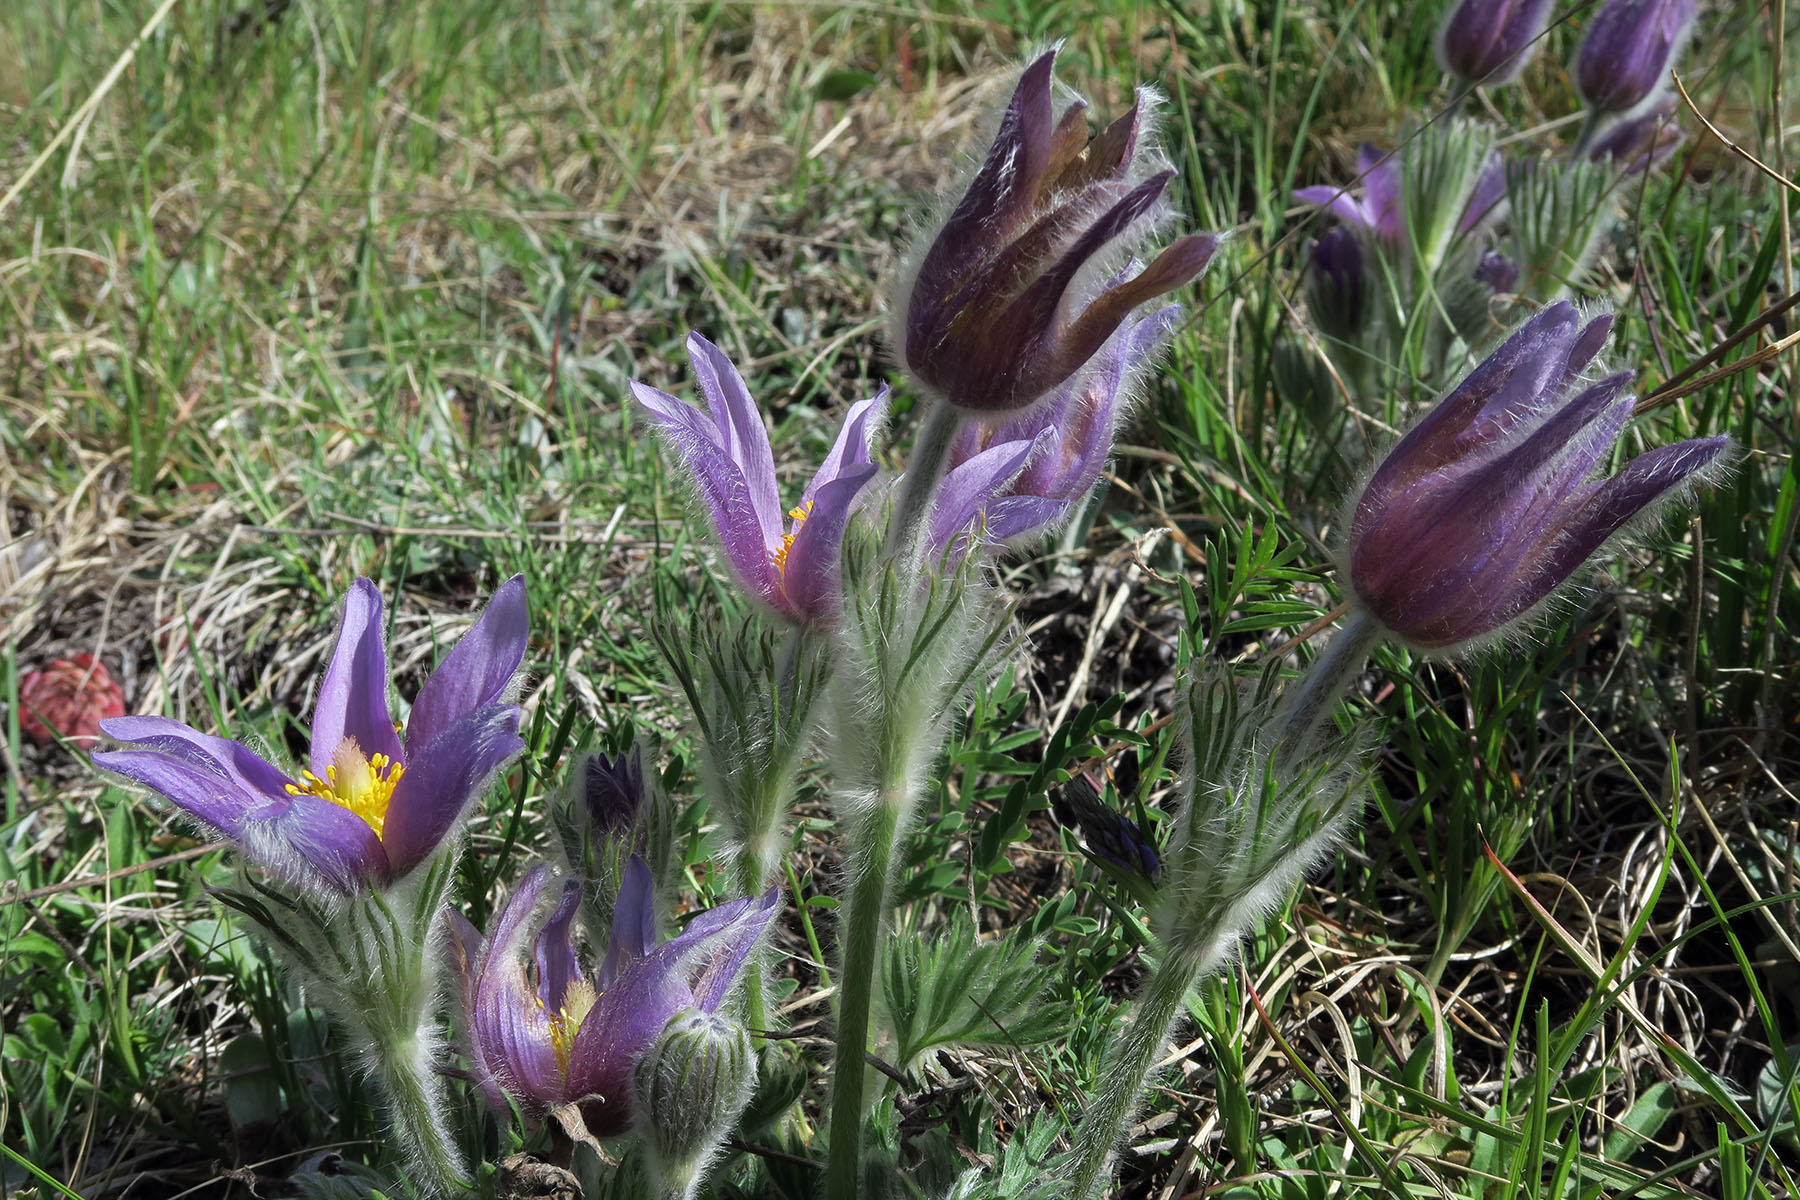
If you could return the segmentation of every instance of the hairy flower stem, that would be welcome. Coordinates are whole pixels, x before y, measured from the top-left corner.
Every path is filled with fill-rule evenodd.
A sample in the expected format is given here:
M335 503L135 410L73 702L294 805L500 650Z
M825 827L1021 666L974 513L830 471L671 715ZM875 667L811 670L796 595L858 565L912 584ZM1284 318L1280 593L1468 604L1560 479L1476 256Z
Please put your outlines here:
M922 544L937 486L944 473L953 441L961 419L957 411L948 403L936 402L931 407L916 437L901 484L899 500L894 510L887 543L889 552L903 561L912 557Z
M852 876L843 909L836 1056L834 1065L826 1196L852 1198L861 1195L861 1142L871 1003L878 976L883 920L887 909L892 862L911 807L911 788L903 786L884 791L866 820L856 823L848 856Z
M1382 637L1376 622L1363 612L1354 611L1313 661L1308 671L1283 699L1271 730L1275 744L1284 745L1293 752L1303 753L1315 747L1320 730L1329 720L1332 708L1362 670L1369 654Z
M1085 1108L1074 1142L1075 1176L1069 1200L1093 1200L1103 1195L1116 1149L1141 1102L1145 1080L1166 1046L1187 993L1201 981L1203 973L1226 961L1222 956L1212 956L1210 962L1178 953L1168 955L1158 966L1134 1004L1129 1024L1113 1045L1104 1065L1099 1093Z
M471 1186L459 1151L451 1137L449 1123L445 1121L434 1066L435 1038L418 1031L393 1038L375 1046L373 1075L384 1094L391 1117L389 1136L402 1145L409 1177L424 1195L440 1198L467 1195Z
M1574 163L1580 163L1586 159L1606 114L1598 109L1589 109L1581 125L1576 139L1570 151L1570 160Z

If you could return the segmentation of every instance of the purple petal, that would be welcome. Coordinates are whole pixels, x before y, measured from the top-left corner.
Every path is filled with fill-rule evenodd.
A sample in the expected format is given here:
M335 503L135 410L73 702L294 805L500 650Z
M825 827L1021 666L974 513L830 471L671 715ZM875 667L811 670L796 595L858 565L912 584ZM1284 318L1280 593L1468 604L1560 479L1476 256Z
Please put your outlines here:
M246 815L252 809L271 802L265 792L246 787L218 770L192 760L157 751L100 751L91 755L94 765L156 791L185 812L191 818L220 835L237 841Z
M403 877L433 853L459 821L468 805L495 771L525 748L517 732L522 713L516 706L491 704L464 715L411 757L391 797L381 835L396 878Z
M245 815L237 838L246 857L276 877L300 887L313 888L321 882L339 893L350 894L367 885L386 885L396 878L376 832L359 816L337 803L307 793L265 805Z
M312 726L311 765L313 772L323 779L343 739L353 738L366 758L380 753L397 762L405 761L387 700L388 675L380 594L369 579L357 578L346 597L333 656L320 687Z
M495 1107L505 1112L503 1093L518 1100L527 1109L539 1110L567 1099L564 1075L556 1059L551 1019L530 985L524 966L526 946L541 894L551 875L541 865L528 873L504 905L476 968L475 990L468 1006L469 1035L477 1072Z
M406 742L409 755L415 753L466 714L503 698L523 662L528 640L527 593L522 575L516 575L501 586L477 622L446 656L418 694L407 721Z
M281 800L287 796L286 787L291 781L284 773L240 742L201 733L178 721L157 716L128 716L103 720L100 724L101 731L115 740L156 751L212 773L223 775L247 796Z
M582 883L572 878L564 882L563 893L555 910L540 932L535 944L535 958L538 971L537 998L551 1012L559 1012L563 1009L569 983L580 976L580 966L575 954L572 938L572 927L582 894Z
M445 912L445 945L449 959L457 975L460 993L466 1001L475 986L475 970L481 958L485 937L462 913L448 908Z
M681 456L707 504L726 556L748 591L767 603L778 585L772 557L781 544L779 515L777 511L773 535L768 534L743 471L719 443L717 430L691 406L633 380L631 387L634 398L658 421L665 436Z
M772 449L759 409L734 365L718 347L696 332L690 334L686 345L700 387L706 400L726 454L737 465L747 486L752 509L763 533L765 545L779 544L782 510L779 500Z
M947 547L952 539L967 528L997 491L1011 481L1039 445L1055 435L1053 430L1045 430L1037 440L1004 443L983 451L948 473L940 483L931 514L931 536L933 546Z
M1296 202L1323 208L1345 224L1373 231L1374 225L1362 202L1356 199L1349 188L1332 185L1312 185L1294 190L1291 194Z
M1497 153L1491 155L1477 179L1458 225L1458 233L1466 235L1478 228L1507 196L1507 168Z
M650 952L656 938L656 912L654 881L648 866L640 856L633 855L627 863L616 900L607 953L600 969L599 986L603 992L610 988L623 971Z
M873 434L885 417L888 400L888 387L884 384L876 395L852 406L832 448L802 495L802 505L814 500L819 490L845 474L857 472L872 462L870 445Z
M783 609L790 617L804 624L830 625L841 612L840 567L843 536L855 497L879 470L872 462L836 478L814 494L811 511L799 524L781 570Z
M720 1007L747 959L779 911L782 893L772 886L759 897L736 900L697 916L682 934L659 949L691 963L702 963L691 984L695 1006L704 1012L714 1012Z
M1398 153L1385 153L1366 143L1358 151L1357 170L1362 182L1362 202L1368 225L1380 237L1390 242L1398 242L1404 234L1401 207L1402 186L1400 162Z
M1073 506L1070 500L1031 495L1001 497L990 502L984 510L986 535L995 542L1014 542L1047 530L1068 516Z

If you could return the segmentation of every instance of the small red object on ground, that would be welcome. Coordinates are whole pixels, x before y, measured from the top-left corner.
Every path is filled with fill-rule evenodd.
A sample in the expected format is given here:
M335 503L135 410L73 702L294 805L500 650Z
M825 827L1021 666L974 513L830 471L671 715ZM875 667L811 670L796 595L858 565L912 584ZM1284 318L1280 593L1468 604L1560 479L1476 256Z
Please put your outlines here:
M125 715L122 690L105 667L89 654L81 653L70 659L57 659L25 676L19 687L21 733L39 745L48 745L60 736L78 747L91 747L100 741L99 721Z

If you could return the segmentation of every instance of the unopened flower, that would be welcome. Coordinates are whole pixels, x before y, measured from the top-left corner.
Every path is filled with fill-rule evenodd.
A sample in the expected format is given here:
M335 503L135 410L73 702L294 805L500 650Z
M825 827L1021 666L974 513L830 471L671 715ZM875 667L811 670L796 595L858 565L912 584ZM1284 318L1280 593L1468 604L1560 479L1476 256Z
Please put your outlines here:
M97 743L103 720L124 715L123 692L104 665L88 653L79 653L71 659L56 659L24 676L19 685L19 724L21 733L38 745L49 745L60 737L81 748Z
M972 420L962 422L950 453L950 469L940 486L932 517L933 544L942 549L980 517L987 541L1009 542L1041 532L1067 518L1094 487L1109 456L1133 381L1160 351L1179 316L1180 308L1171 304L1143 319L1128 318L1087 369L1062 385L1046 401L995 426Z
M1495 293L1502 294L1514 292L1520 275L1518 262L1499 251L1489 251L1483 253L1473 273L1474 279Z
M748 1032L738 1023L716 1012L685 1010L675 1015L638 1061L635 1073L635 1125L648 1146L665 1194L689 1197L695 1195L706 1169L753 1096L758 1078L757 1057Z
M1059 821L1078 831L1092 856L1135 880L1151 884L1161 874L1162 864L1153 837L1125 815L1102 803L1098 789L1089 776L1078 775L1052 796L1053 809Z
M320 687L313 719L309 766L295 779L240 742L204 734L169 718L146 716L115 718L101 723L105 734L131 748L93 754L95 764L160 792L195 822L237 843L249 860L293 885L343 894L393 883L430 857L451 834L470 802L496 770L524 748L518 729L522 711L506 699L524 657L528 633L524 579L516 576L503 585L477 623L441 663L414 701L405 727L394 721L387 697L388 677L380 594L368 579L356 579L346 599L333 656Z
M1325 231L1313 244L1306 280L1308 314L1328 338L1349 342L1367 325L1370 306L1368 269L1359 235L1350 229L1340 226Z
M1543 310L1468 375L1387 454L1357 501L1349 525L1346 575L1355 603L1394 637L1419 648L1443 651L1503 629L1550 595L1624 525L1721 461L1730 444L1724 436L1686 441L1645 452L1608 479L1591 474L1618 441L1632 413L1631 372L1616 373L1589 384L1581 374L1601 349L1613 320L1605 316L1583 325L1572 305L1562 301Z
M778 491L773 452L759 411L736 368L719 348L696 332L688 337L688 352L708 408L707 414L667 394L633 380L632 392L682 458L705 499L727 560L749 593L789 620L814 627L833 624L841 607L838 578L843 532L854 499L876 473L869 442L885 414L886 390L851 407L834 446L794 507L784 514Z
M1550 10L1549 0L1460 0L1450 6L1439 28L1435 44L1437 59L1443 70L1471 85L1497 86L1515 79L1528 63L1547 24Z
M1141 89L1132 110L1089 140L1083 100L1075 99L1057 116L1052 89L1053 49L1026 66L982 164L916 261L893 306L895 343L903 366L931 390L964 411L993 414L1029 407L1073 375L1097 353L1135 308L1198 277L1214 255L1220 240L1210 234L1179 237L1139 273L1094 288L1085 285L1109 258L1143 238L1172 212L1163 194L1174 174L1144 132L1154 95Z
M484 1092L496 1111L507 1112L509 1098L534 1119L562 1104L576 1104L593 1135L619 1135L631 1126L635 1067L676 1014L689 1009L711 1014L721 1007L749 954L779 908L777 889L715 908L696 917L678 937L656 945L654 887L648 866L634 858L625 872L604 960L593 978L583 972L572 937L583 886L570 878L549 896L550 872L541 866L530 872L508 900L487 939L453 915L471 1057Z
M1647 102L1662 88L1698 11L1695 0L1607 0L1591 25L1577 57L1574 75L1579 95L1592 109L1627 114Z
M596 833L630 839L635 832L646 794L642 749L635 745L630 751L611 757L601 754L588 755L578 762L575 777L576 794L587 815L589 825Z

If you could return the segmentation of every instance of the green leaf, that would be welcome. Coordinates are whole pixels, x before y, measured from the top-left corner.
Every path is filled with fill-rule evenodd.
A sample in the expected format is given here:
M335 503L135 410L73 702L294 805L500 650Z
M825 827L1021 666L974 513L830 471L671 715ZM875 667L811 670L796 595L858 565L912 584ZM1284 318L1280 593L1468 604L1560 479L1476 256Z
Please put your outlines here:
M843 101L851 99L874 86L878 81L878 77L866 71L855 69L841 69L828 72L821 78L814 91L815 98L822 101Z

